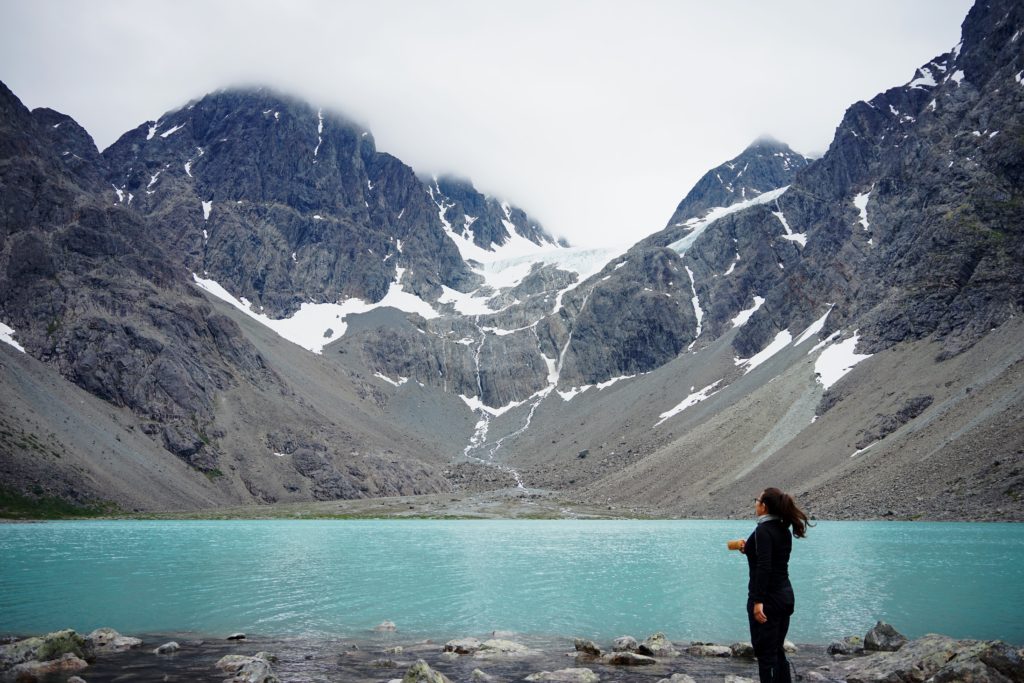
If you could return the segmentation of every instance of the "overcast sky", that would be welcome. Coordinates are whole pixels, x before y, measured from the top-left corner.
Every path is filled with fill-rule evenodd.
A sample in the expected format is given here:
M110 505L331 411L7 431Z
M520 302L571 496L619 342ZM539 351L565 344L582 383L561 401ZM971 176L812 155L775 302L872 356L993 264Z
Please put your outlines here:
M126 131L219 87L243 83L266 84L344 113L371 129L379 149L393 154L421 173L453 172L472 179L479 189L521 206L553 232L581 246L630 244L664 226L677 204L704 172L738 154L759 135L770 134L809 156L825 151L847 106L911 79L916 67L956 45L969 0L701 0L586 2L574 0L420 0L298 1L236 0L112 1L0 0L0 77L29 108L45 106L70 114L92 134L101 150Z

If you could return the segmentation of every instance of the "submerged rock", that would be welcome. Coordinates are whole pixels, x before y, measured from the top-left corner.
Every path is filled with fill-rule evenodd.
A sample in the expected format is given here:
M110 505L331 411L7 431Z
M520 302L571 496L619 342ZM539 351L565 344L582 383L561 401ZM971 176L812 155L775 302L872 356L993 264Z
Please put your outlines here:
M559 683L598 683L600 677L589 668L568 668L552 672L544 671L527 676L524 680L532 682Z
M497 680L494 677L479 669L474 669L471 675L471 681L474 683L493 683Z
M180 649L180 645L174 641L170 641L154 649L153 653L157 655L162 655L174 653Z
M452 683L449 679L441 673L435 671L423 660L417 660L407 671L401 680L404 683Z
M481 642L476 638L463 638L448 641L443 648L445 652L454 652L461 655L468 654L472 654L478 651L481 646Z
M676 673L671 676L672 677L660 679L657 683L696 683L695 679L686 674Z
M615 652L604 657L603 661L607 664L614 666L643 666L656 664L657 660L652 657L635 653L633 652L624 651L620 652Z
M711 644L696 643L687 648L687 653L694 656L707 657L729 657L733 654L730 647Z
M883 621L878 621L875 626L870 629L865 636L864 641L864 649L867 651L897 651L908 642L908 639L897 631L894 627Z
M526 646L516 642L502 639L489 639L481 644L480 649L473 655L478 658L491 658L511 656L518 656L526 654L529 650Z
M394 622L386 620L374 627L374 631L379 632L393 632L397 630L397 628Z

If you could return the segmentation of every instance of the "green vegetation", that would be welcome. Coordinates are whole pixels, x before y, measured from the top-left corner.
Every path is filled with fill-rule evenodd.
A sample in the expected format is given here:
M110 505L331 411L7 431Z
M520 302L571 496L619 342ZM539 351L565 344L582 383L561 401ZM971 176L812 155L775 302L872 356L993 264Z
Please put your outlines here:
M42 489L37 486L34 490L38 495L23 495L0 487L0 519L37 519L90 518L118 514L122 510L115 504L108 501L101 501L83 505L78 505L58 497L41 495Z
M211 482L218 478L225 476L222 471L216 468L215 469L203 471L203 473Z

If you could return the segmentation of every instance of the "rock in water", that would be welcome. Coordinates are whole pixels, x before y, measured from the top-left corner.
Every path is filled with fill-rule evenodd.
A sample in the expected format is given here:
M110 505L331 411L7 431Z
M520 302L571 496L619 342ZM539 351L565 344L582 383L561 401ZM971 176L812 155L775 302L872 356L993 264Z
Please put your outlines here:
M451 683L451 681L444 675L431 669L429 665L423 660L419 660L409 668L402 679L402 683Z
M31 661L19 664L13 668L12 673L15 680L20 681L26 680L35 681L40 677L58 673L79 671L88 667L87 662L71 653L65 653L60 658L46 661Z
M25 639L0 647L0 671L8 670L20 663L32 661L45 661L57 659L63 655L69 653L87 661L94 660L94 649L91 643L77 634L74 630L67 629L49 633L44 636Z
M123 636L114 629L105 627L96 629L86 636L86 640L91 643L98 649L102 651L113 652L119 652L139 647L144 643L141 639L133 637Z
M891 652L899 650L902 646L908 642L908 639L897 631L894 627L883 621L878 621L874 627L867 632L864 639L864 649L868 651L886 651Z
M481 646L481 642L475 638L463 638L448 641L444 647L444 651L456 653L462 655L469 654L473 654L479 650Z
M864 650L864 639L858 636L849 636L841 640L831 642L827 648L827 653L833 655L850 655L862 653Z
M246 637L245 633L238 632L240 633L234 633L230 635L225 639L229 640L244 640Z
M603 654L598 646L591 640L576 638L574 642L575 649L578 653L595 657L599 657Z
M396 625L392 621L386 620L375 627L373 631L382 632L393 632L397 630Z
M754 658L755 654L752 644L749 642L737 642L730 645L730 649L734 657Z
M174 653L180 649L180 645L174 641L170 641L154 649L153 653L157 655L162 655Z
M732 651L730 647L708 644L696 644L687 648L687 653L694 656L709 657L728 657L732 656Z
M686 674L676 673L670 677L659 680L658 683L696 683L695 679Z
M622 637L615 638L613 642L613 652L636 652L638 648L638 644L635 638L631 636L620 636Z
M226 655L217 662L216 667L228 674L232 674L232 678L226 679L225 683L276 683L280 681L273 672L270 663L271 658L277 659L267 653L261 652L252 657L240 655Z
M532 682L559 683L597 683L600 679L598 675L588 668L568 668L552 672L544 671L527 676L525 680Z
M656 664L658 662L652 657L642 655L632 652L615 652L604 657L605 663L615 666L643 666Z
M673 657L678 655L670 640L661 632L657 632L646 639L643 643L638 646L638 652L643 655L658 657Z
M517 642L501 639L489 639L481 644L479 651L476 652L474 656L478 658L493 658L515 656L519 656L527 653L529 648Z

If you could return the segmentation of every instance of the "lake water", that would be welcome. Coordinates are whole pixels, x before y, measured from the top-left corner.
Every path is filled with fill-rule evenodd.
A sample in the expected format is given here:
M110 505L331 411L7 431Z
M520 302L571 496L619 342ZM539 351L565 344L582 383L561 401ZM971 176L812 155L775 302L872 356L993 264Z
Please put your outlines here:
M394 521L114 521L0 525L0 633L37 633L70 626L82 632L109 625L124 633L187 632L215 635L235 631L279 636L362 637L383 620L395 621L401 634L440 638L487 634L494 629L539 635L583 636L605 641L625 633L641 638L660 630L673 639L729 642L748 638L745 614L747 568L744 556L725 550L725 540L748 535L753 521ZM820 522L804 540L795 540L790 569L798 604L789 637L796 642L817 643L865 631L881 618L911 637L938 631L955 637L998 638L1020 645L1024 636L1024 524Z

